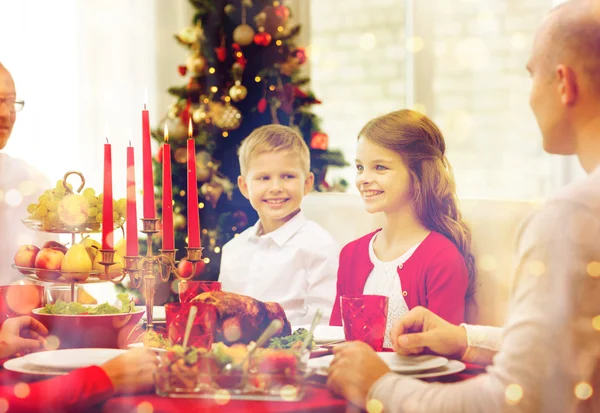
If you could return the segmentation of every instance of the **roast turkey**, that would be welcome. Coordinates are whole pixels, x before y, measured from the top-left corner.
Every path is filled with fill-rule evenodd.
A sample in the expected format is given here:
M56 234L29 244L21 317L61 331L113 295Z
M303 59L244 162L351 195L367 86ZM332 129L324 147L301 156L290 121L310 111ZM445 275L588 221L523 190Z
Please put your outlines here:
M283 328L276 333L275 337L291 335L291 326L280 304L272 302L263 302L250 297L233 293L220 291L200 293L191 302L200 302L213 305L217 308L218 317L214 334L214 342L222 341L227 344L240 343L247 343L257 340L260 335L274 319L278 319L282 322Z

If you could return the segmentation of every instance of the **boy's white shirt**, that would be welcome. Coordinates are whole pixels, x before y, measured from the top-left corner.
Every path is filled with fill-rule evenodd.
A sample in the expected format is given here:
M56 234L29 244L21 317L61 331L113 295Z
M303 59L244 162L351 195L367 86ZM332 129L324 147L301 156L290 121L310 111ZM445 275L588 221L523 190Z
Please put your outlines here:
M336 284L340 247L329 233L318 224L305 218L301 210L286 223L276 230L264 235L258 235L261 227L260 221L224 245L222 252L220 279L223 291L246 295L261 301L278 302L284 308L287 318L293 326L310 324L318 307L322 310L321 324L328 325L336 293Z

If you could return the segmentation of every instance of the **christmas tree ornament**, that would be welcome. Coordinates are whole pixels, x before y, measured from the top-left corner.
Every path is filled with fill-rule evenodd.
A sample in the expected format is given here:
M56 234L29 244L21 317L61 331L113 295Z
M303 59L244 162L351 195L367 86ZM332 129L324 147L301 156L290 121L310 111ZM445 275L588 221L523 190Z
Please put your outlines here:
M264 31L258 33L254 35L254 42L256 45L265 47L269 45L271 43L272 37L268 32Z
M195 28L193 27L187 27L183 29L176 35L177 40L182 43L188 45L190 45L194 43L198 40L198 34Z
M275 6L274 11L275 15L280 19L280 24L285 24L289 18L290 14L289 9L283 5L280 5L276 7Z
M242 5L245 7L253 7L253 5L252 0L242 0Z
M207 67L207 62L205 57L196 53L189 56L188 57L186 64L188 70L193 73L198 74L202 73Z
M178 67L178 71L181 76L185 76L187 73L187 66L185 65L179 65Z
M246 24L241 24L234 29L233 36L233 40L237 43L242 46L246 46L252 43L254 38L254 33L255 35L254 29L250 26Z
M224 8L224 10L225 14L229 15L233 14L236 10L236 7L232 4L227 4Z
M268 102L267 103L267 99L264 97L260 99L257 105L257 109L259 113L263 113L266 111Z
M163 159L163 146L161 145L158 150L154 157L154 158L158 163L162 163Z
M175 213L173 219L174 230L183 230L185 229L187 224L185 216L179 213Z
M233 193L235 186L225 175L219 172L215 169L214 173L212 177L211 181L221 186L228 199L231 201L232 199Z
M177 103L172 103L174 104L169 105L167 112L167 116L171 119L173 119L177 118L180 112L180 111L179 107ZM169 129L171 129L170 126Z
M264 11L259 13L254 17L254 20L255 22L260 32L264 30L264 27L267 17L266 13Z
M212 157L207 151L203 150L196 153L196 162L197 180L201 182L206 182L210 180L213 174L214 170L213 166Z
M322 132L313 132L311 136L310 147L310 148L320 150L327 150L328 148L328 135Z
M229 94L231 98L234 102L238 102L244 99L247 95L247 89L245 86L241 85L239 81L236 81L234 85L229 89Z
M208 115L205 110L204 105L201 105L193 111L192 115L192 119L194 123L198 124L205 121Z
M289 15L289 10L284 6L276 6L278 7L270 6L266 6L262 11L266 16L266 20L264 24L264 27L266 31L273 35L278 34L278 27L283 26L286 22ZM278 8L282 7L287 10L287 17L285 11Z
M298 47L292 51L291 54L292 57L297 59L298 60L298 64L301 65L305 63L307 59L306 51L305 48L299 47Z

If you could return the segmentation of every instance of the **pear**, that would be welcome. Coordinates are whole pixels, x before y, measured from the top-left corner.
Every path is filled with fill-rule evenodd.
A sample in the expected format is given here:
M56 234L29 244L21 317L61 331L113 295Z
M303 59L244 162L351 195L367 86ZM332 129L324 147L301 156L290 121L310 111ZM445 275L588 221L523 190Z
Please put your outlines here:
M117 254L122 257L125 257L126 255L126 243L124 238L123 238L117 242L114 247L114 248L116 251L115 255L116 254Z
M83 281L87 279L92 268L92 262L85 248L82 244L75 244L69 248L61 262L61 269L63 278L69 281Z
M81 240L81 244L83 244L92 262L94 261L99 249L101 249L101 244L97 241L89 237L86 237L82 242Z
M115 252L113 260L116 263L109 267L109 271L114 278L118 273L119 275L124 267L124 259L119 253ZM101 279L106 279L105 270L105 266L99 263L102 261L102 254L98 253L95 258L93 264L93 269L101 273L97 276Z

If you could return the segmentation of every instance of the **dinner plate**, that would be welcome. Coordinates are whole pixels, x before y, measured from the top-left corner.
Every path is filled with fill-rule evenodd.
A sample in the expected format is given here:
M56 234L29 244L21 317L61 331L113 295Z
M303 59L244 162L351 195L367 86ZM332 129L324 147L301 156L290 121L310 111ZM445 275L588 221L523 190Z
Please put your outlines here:
M415 356L401 356L393 352L377 352L378 356L385 362L392 371L399 373L406 373L410 374L439 368L444 366L448 363L448 359L440 356L427 355ZM312 359L308 363L308 367L323 370L327 369L333 359L333 354L321 357Z
M87 348L81 348L79 349L68 349L38 352L29 354L23 357L26 363L42 369L47 369L66 371L96 365L100 365L124 353L127 350L119 349Z
M57 376L69 374L65 371L46 369L30 364L25 360L25 357L18 357L20 358L11 359L6 361L3 366L7 370L24 374L40 376Z
M136 342L138 343L132 343L127 346L129 348L143 348L144 346L144 344L140 342ZM156 352L157 353L162 353L167 351L166 349L153 347L145 347Z
M397 373L403 375L408 377L420 379L440 377L458 373L466 369L466 366L463 362L455 360L449 360L447 364L441 367L434 369L421 372L411 373L413 374L405 373ZM326 368L320 368L316 370L315 369L313 374L323 376L327 376L327 372ZM309 362L309 366L312 361L318 359L313 359Z
M314 340L316 344L323 344L345 340L345 336L344 334L343 327L337 326L317 325L313 334ZM297 330L299 328L304 328L308 330L311 327L308 325L300 325L292 328L292 332Z

